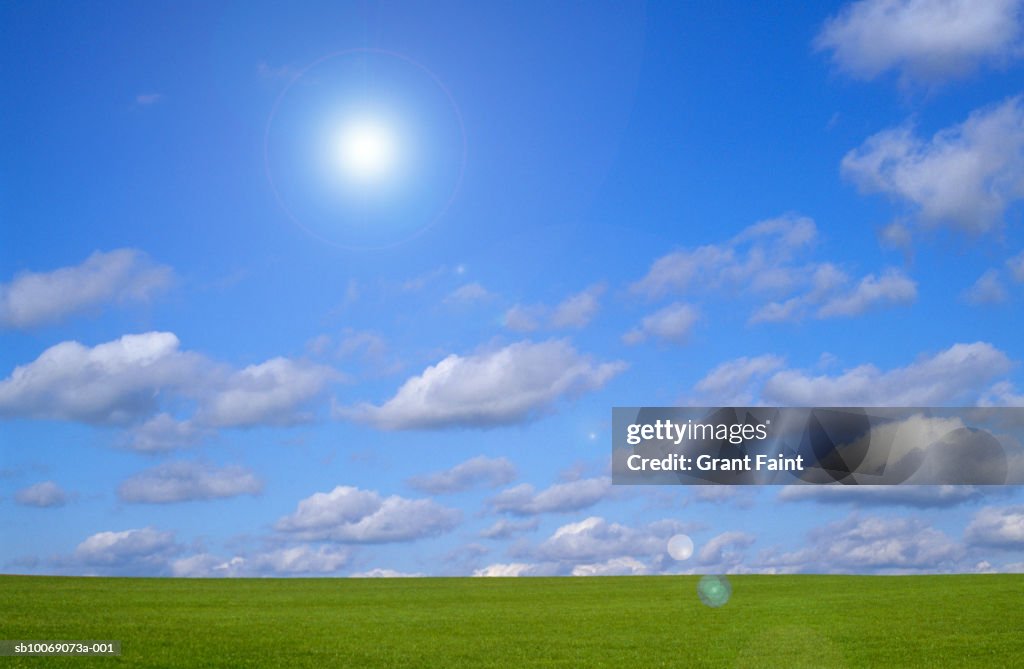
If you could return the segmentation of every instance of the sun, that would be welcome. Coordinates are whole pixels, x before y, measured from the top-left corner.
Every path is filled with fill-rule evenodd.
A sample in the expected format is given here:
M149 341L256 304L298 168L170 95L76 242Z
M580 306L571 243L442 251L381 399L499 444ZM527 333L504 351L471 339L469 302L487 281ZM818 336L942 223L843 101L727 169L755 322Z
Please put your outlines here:
M374 120L360 119L347 123L338 135L334 149L337 164L349 179L362 183L379 182L395 171L398 155L398 142L394 129L384 123Z

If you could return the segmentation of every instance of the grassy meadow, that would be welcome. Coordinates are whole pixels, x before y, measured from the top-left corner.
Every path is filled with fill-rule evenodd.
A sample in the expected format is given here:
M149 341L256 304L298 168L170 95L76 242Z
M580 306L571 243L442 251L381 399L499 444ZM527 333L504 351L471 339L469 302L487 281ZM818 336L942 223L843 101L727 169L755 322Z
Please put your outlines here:
M734 576L732 600L717 610L702 605L696 593L698 577L331 579L161 579L0 576L0 640L121 640L121 657L0 658L0 667L437 667L1024 667L1024 574L891 577L833 576Z

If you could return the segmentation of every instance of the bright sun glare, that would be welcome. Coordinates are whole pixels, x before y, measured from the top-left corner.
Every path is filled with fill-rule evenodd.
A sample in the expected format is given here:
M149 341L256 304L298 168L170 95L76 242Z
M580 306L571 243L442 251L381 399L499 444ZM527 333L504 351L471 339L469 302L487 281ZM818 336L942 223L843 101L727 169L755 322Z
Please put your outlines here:
M385 125L378 122L362 120L348 124L341 132L337 146L337 156L340 166L350 178L361 181L378 181L389 174L394 168L397 156L396 139L392 130Z

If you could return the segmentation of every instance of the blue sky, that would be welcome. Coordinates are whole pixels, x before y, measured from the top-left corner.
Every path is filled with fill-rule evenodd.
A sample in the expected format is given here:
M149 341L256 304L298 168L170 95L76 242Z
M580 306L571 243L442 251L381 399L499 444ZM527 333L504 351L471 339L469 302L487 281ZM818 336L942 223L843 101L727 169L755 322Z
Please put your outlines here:
M351 3L60 6L25 2L4 6L2 155L0 159L0 523L3 572L199 576L330 575L501 575L712 572L956 572L1024 570L1024 498L1018 488L916 487L856 490L610 486L610 407L676 405L1023 405L1024 130L1022 2L864 0L856 3L671 3L635 4ZM690 559L673 560L666 541L683 532L695 541Z

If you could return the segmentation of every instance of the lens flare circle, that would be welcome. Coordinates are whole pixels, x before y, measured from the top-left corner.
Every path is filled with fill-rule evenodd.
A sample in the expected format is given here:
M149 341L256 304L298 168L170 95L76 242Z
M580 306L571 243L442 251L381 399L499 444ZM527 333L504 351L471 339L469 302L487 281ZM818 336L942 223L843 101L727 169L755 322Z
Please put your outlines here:
M678 561L683 561L688 559L693 555L694 545L692 539L688 536L684 534L677 534L670 538L667 545L667 551L672 558Z
M697 587L698 595L702 603L711 608L718 608L725 605L730 599L732 592L732 587L728 580L725 576L711 575L705 575L700 580Z

